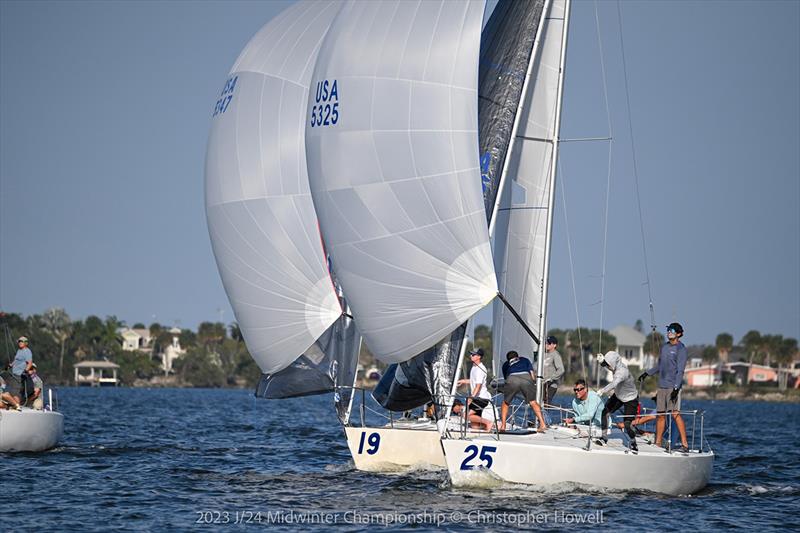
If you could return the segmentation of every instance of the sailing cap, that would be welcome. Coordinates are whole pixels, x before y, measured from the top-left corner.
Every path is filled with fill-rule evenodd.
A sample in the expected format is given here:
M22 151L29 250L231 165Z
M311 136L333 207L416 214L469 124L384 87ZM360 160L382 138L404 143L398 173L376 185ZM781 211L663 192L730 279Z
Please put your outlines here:
M484 355L484 350L481 348L476 349L478 350L474 350L470 351L470 355L477 355L481 357L485 356Z
M556 337L551 335L546 338L546 343L548 344L552 344L557 345L558 343L558 341Z
M17 339L17 342L23 342L28 343L29 341L27 337L23 336L22 336Z

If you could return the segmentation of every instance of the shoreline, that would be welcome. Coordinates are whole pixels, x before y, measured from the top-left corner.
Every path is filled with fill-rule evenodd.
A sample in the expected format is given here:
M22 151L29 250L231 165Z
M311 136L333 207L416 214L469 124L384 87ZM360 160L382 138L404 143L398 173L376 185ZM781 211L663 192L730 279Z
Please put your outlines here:
M750 391L746 390L722 391L699 389L684 389L683 399L690 400L737 401L752 401L772 403L800 403L800 392L793 389L782 391ZM121 385L120 388L151 388L155 389L164 388L190 389L195 388L222 389L233 389L250 390L255 388L244 384L240 384L236 386L214 387L198 387L188 383L180 383L173 379L160 378L153 381L145 380L136 380L132 385ZM563 398L571 398L572 392L571 388L561 386L557 394ZM375 386L376 382L365 383L358 382L356 388L365 388L369 391ZM642 391L642 397L646 399L655 394L655 391ZM60 386L79 388L74 383ZM84 388L95 388L93 387L80 387Z

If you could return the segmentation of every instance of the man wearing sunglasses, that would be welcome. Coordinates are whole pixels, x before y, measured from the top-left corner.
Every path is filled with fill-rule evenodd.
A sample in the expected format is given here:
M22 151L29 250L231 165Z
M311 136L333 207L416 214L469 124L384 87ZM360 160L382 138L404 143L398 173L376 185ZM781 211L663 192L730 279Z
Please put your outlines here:
M601 414L602 400L597 393L588 389L585 380L581 379L576 381L573 389L575 397L572 401L572 406L575 416L564 419L567 424L581 424L586 425L601 426Z
M679 432L682 446L679 450L684 453L689 451L685 425L680 414L680 395L685 367L688 357L687 347L680 340L684 331L680 323L674 322L667 326L667 335L668 341L662 346L657 366L641 374L638 379L642 381L650 375L658 374L659 378L656 400L656 408L658 416L656 423L656 443L661 443L666 421L664 413L671 412Z

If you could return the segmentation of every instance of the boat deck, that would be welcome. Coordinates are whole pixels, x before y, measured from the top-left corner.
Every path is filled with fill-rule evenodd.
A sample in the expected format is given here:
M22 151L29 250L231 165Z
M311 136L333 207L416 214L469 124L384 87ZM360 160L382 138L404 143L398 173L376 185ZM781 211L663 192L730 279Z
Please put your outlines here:
M595 443L599 435L593 432L590 445L587 428L577 429L570 427L552 426L543 433L521 430L496 433L486 433L480 435L470 432L469 439L490 442L499 441L516 444L533 444L550 447L582 449L586 450L587 446L593 451L606 451L612 453L628 453L627 439L619 429L610 430L607 444L602 446ZM638 455L656 455L661 456L671 453L663 448L652 444L652 436L648 437L637 436L636 440L638 448ZM671 455L686 455L700 453L695 450L687 454L672 450ZM450 435L454 438L459 438L459 435Z

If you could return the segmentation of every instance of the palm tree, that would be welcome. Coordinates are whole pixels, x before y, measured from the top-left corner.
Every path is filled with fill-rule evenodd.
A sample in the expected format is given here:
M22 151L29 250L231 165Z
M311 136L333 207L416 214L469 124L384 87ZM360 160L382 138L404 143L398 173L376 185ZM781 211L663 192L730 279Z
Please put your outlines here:
M743 336L740 342L744 347L748 355L748 364L751 366L755 357L759 351L762 342L760 333L756 330L751 330ZM747 383L749 384L750 371L748 366Z
M728 333L720 333L716 338L715 344L719 355L719 359L724 362L727 362L730 351L733 345L733 337Z
M49 309L42 315L41 320L43 326L60 345L59 370L59 378L63 380L63 367L65 347L66 340L69 339L72 332L72 323L69 316L64 309L55 307Z
M798 343L797 339L791 338L783 338L775 355L775 359L779 366L779 368L783 368L791 363L795 357L798 351ZM779 378L779 384L782 390L786 390L788 374L786 373L780 373L782 374Z

